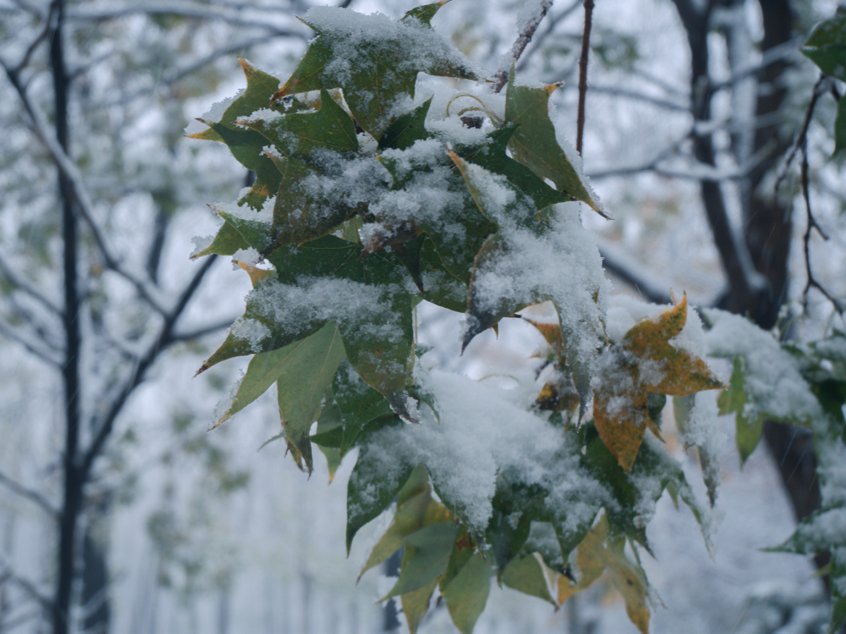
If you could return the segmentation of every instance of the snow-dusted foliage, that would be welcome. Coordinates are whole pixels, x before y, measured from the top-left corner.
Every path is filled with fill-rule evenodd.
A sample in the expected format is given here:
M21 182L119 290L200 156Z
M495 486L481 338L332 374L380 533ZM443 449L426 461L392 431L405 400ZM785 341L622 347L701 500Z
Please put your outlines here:
M400 576L385 598L400 596L410 631L416 631L436 590L444 597L455 626L470 632L486 603L492 575L502 584L560 605L604 574L621 592L631 621L644 633L649 627L649 587L637 553L649 549L646 529L665 490L689 506L709 541L708 521L680 467L662 445L661 414L669 395L674 398L682 441L698 450L712 506L718 480L715 403L702 393L720 389L719 412L736 414L740 455L745 460L759 442L765 419L819 426L819 436L834 435L820 466L827 507L790 542L796 550L833 546L835 590L841 592L844 549L836 544L846 530L839 490L843 394L832 409L809 372L827 372L842 360L833 341L820 342L812 351L790 351L744 318L714 310L704 312L707 334L698 315L689 315L686 295L666 307L609 301L601 256L580 214L604 212L571 151L559 139L547 111L553 86L520 85L512 71L503 92L479 90L477 71L435 33L429 24L444 2L414 8L398 21L335 9L311 10L303 19L317 34L293 74L283 82L243 61L248 87L191 136L223 142L257 178L233 208L219 208L224 225L199 255L230 255L249 273L253 285L244 314L200 371L236 356L255 355L220 423L276 383L284 437L297 464L311 472L313 444L324 452L333 471L350 450L359 450L348 488L347 548L361 528L396 503L394 520L369 557L364 572L403 548ZM515 375L512 386L488 385L437 367L416 345L413 314L421 300L464 313L463 347L483 332L544 302L555 311L551 323L522 316L542 334L547 344L547 364L533 381ZM733 371L726 387L704 358L730 358Z

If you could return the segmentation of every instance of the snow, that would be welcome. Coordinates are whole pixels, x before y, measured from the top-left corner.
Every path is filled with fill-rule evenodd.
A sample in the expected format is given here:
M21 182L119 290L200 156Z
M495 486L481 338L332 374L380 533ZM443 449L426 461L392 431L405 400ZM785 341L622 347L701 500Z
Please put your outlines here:
M796 363L789 353L783 350L771 334L760 329L745 318L716 309L705 309L704 314L713 326L705 335L709 352L712 356L730 358L739 357L743 359L745 366L744 378L747 397L744 413L749 419L765 415L782 420L813 421L822 415L819 404L797 368Z
M240 319L233 328L232 335L248 344L252 350L260 350L262 343L273 334L264 324L272 324L274 333L283 335L303 332L305 325L333 321L340 326L355 326L359 335L397 342L403 335L402 331L391 312L388 304L391 296L399 290L393 285L377 286L340 278L314 278L303 276L294 284L284 284L273 278L263 281L250 292L247 299L250 312L255 318Z
M548 489L550 507L562 510L560 520L565 528L572 529L591 519L602 501L613 504L607 491L580 467L577 447L568 444L567 437L543 418L527 411L525 407L532 394L531 386L522 385L510 390L441 370L418 369L415 377L423 389L434 397L438 414L423 406L420 423L384 431L375 436L365 449L370 457L381 451L387 466L397 462L412 465L423 463L429 470L434 484L446 504L454 508L472 531L483 533L492 515L492 503L498 475L517 482L540 485Z
M383 51L393 59L404 56L408 61L399 63L394 70L398 72L407 72L445 59L455 67L468 67L467 61L430 28L420 23L396 21L382 14L366 15L334 7L313 7L305 14L303 21L312 26L321 34L326 36L325 41L331 46L334 59L323 72L328 80L343 85L351 81L349 58L358 58L362 47ZM397 49L410 52L406 55L397 55Z
M588 365L594 362L601 344L608 284L603 271L600 257L593 235L584 229L580 221L581 204L577 203L565 203L554 206L548 231L540 235L528 229L506 226L503 236L505 248L480 265L474 283L474 290L479 299L479 308L483 311L495 311L502 299L515 303L531 304L548 298L555 303L567 344L575 358ZM488 188L484 195L495 200L500 192L495 188Z

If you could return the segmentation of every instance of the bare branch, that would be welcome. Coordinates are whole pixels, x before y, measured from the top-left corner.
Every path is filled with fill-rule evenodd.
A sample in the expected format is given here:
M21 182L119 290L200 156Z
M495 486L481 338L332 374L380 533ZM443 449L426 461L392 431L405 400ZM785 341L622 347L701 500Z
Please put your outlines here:
M582 36L582 44L579 65L579 88L577 122L576 149L579 155L583 155L583 140L586 112L587 79L590 47L590 38L592 26L592 17L594 6L594 0L584 0L584 24Z
M600 252L606 270L642 295L646 299L653 303L664 304L672 303L669 292L663 290L663 285L653 279L645 273L637 269L637 265L629 260L610 245L601 245Z
M25 280L6 260L4 256L0 253L0 275L6 278L11 286L30 297L46 308L49 312L57 316L61 316L62 310L35 287Z
M543 42L553 34L558 24L564 20L580 6L582 0L573 0L570 4L558 13L553 15L547 20L546 27L540 34L536 34L532 41L532 45L528 52L523 54L517 65L517 71L523 69L536 51L541 50Z
M258 29L275 34L292 34L291 30L276 25L258 16L250 17L243 15L242 11L226 7L187 2L145 3L129 3L123 6L112 6L102 5L93 7L85 6L68 10L67 20L77 22L98 22L119 19L134 15L163 16L172 16L209 21L223 21L230 25ZM275 10L281 15L290 16L290 7L279 7ZM268 7L262 9L263 15L274 9Z
M4 321L0 319L0 334L16 342L21 345L30 353L51 367L60 368L62 364L59 360L54 358L49 351L42 348L40 344L30 340L23 335L16 329L11 327Z
M179 343L198 339L208 335L213 334L230 327L238 316L233 316L230 318L225 318L215 322L206 325L198 326L190 330L179 332L175 332L172 336L172 343Z
M77 204L79 212L89 228L107 267L133 285L143 299L155 310L161 314L165 314L166 310L155 288L147 279L128 270L112 251L103 232L95 218L93 203L84 184L79 170L52 134L48 130L48 126L42 114L35 106L21 82L18 74L11 68L1 62L9 80L15 89L30 119L34 131L40 142L44 145L61 174L68 180L74 200Z
M43 510L54 519L58 519L58 511L49 500L37 491L21 484L12 478L0 472L0 484L10 491L18 496L28 500Z
M268 42L270 38L267 34L244 39L217 49L191 63L175 69L156 82L155 86L150 86L137 89L117 99L104 101L96 106L100 108L106 108L114 106L124 106L128 103L140 97L148 95L163 88L169 87L186 77L190 76L218 59L250 48L254 46ZM304 34L291 32L290 37L305 39ZM282 37L280 33L271 37Z
M96 431L94 438L83 456L80 467L79 476L83 483L87 481L94 463L112 432L117 418L134 389L145 380L147 372L164 350L175 342L174 337L175 328L179 319L208 272L217 260L216 256L211 256L206 259L180 294L173 308L166 314L158 335L155 340L138 360L130 375L118 391L105 414L95 427Z
M29 63L30 59L41 43L45 41L50 32L53 27L53 23L55 16L55 6L51 3L42 28L37 35L29 45L18 63L14 68L15 73L20 73Z
M689 106L672 100L647 94L630 88L615 86L597 85L591 84L590 88L593 93L602 94L614 97L620 97L649 104L658 108L670 111L684 113L689 113Z
M511 58L509 66L516 65L524 51L526 47L531 41L536 31L552 6L553 0L539 0L538 7L531 17L524 23L512 47ZM497 72L494 87L494 92L499 93L507 82L508 74L508 68L503 67Z
M3 575L19 587L38 604L46 612L50 614L54 612L54 602L41 592L33 582L14 572L13 567L3 555L0 555L0 567L3 571Z

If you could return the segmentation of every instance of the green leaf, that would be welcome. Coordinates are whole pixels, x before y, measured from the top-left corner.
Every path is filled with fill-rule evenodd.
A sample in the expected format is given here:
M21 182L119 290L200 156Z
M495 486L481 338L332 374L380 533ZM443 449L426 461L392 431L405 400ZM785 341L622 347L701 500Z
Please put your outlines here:
M270 227L267 222L257 219L251 219L242 215L236 215L213 205L212 208L224 221L225 225L229 226L237 232L246 245L255 249L261 253L270 245Z
M432 102L431 97L422 104L410 112L400 116L389 125L379 141L379 149L406 149L410 147L417 141L428 137L428 133L425 128L425 121Z
M440 1L415 7L409 10L401 19L402 22L409 23L416 21L430 26L432 19L440 8L451 0L440 0Z
M836 634L841 631L844 626L846 626L846 597L842 596L836 599L833 603L831 617L828 629L828 634Z
M413 96L418 72L471 79L475 77L473 71L441 40L429 30L427 16L432 10L419 7L395 25L387 24L383 16L365 16L351 14L348 27L322 25L318 15L307 24L318 33L291 77L275 95L274 100L295 92L340 87L357 123L378 141L396 117L392 114L401 100ZM414 51L415 47L425 49L425 55ZM339 66L336 57L345 62Z
M834 154L836 155L841 153L846 147L846 95L839 100L834 130L835 147Z
M254 67L242 58L240 62L246 77L247 85L243 93L230 104L224 112L219 122L204 122L210 127L206 130L191 136L191 138L220 141L226 143L238 161L256 173L256 179L249 191L240 202L248 204L253 208L260 209L263 202L278 189L279 180L272 163L260 154L263 143L260 136L251 131L241 129L235 126L235 119L248 115L259 109L269 107L271 98L279 84L279 79Z
M304 460L308 472L312 470L311 450L309 434L312 423L319 418L324 396L331 383L338 366L344 358L344 350L337 328L332 324L326 324L313 335L281 349L266 354L270 356L264 363L275 368L279 411L288 444L298 465Z
M421 466L415 469L407 465L400 464L397 469L386 474L382 468L381 457L376 453L369 453L365 447L360 454L348 482L346 544L348 554L356 533L365 525L381 514L393 501L407 484L419 482L422 473L426 477L425 484L428 488L428 478ZM385 559L398 549L398 545L386 555ZM369 568L366 564L361 575ZM382 559L375 564L381 563Z
M373 548L361 572L360 576L370 569L382 563L403 546L405 538L425 526L449 521L451 516L444 506L432 499L428 472L423 465L418 465L411 473L406 483L396 495L397 506L393 521L387 530ZM378 478L379 474L373 476Z
M554 126L549 117L548 106L550 91L545 88L535 88L517 85L512 70L507 88L505 114L506 122L515 125L516 129L509 143L515 159L528 167L542 179L550 179L562 193L566 193L574 199L583 201L600 214L604 214L598 201L594 199L565 152L558 143Z
M319 110L279 115L273 118L246 118L239 120L241 125L257 132L273 144L280 153L286 156L295 155L306 158L316 150L328 150L338 152L356 152L359 147L354 122L344 110L335 101L326 89L321 89Z
M446 570L453 547L458 529L456 524L449 522L426 526L406 537L404 541L405 553L399 577L396 584L383 599L405 594L422 588L437 580Z
M416 590L402 594L401 599L402 610L407 622L409 628L410 634L415 634L421 622L427 613L430 601L435 589L438 584L438 579L434 580Z
M557 607L557 603L550 590L546 569L539 555L533 554L512 561L506 568L502 575L502 581L506 586L529 595L537 597Z
M570 195L565 192L560 192L550 186L533 171L521 163L508 156L507 151L508 144L518 128L512 124L489 133L490 143L474 147L466 151L460 149L456 152L466 159L494 173L505 177L518 191L532 200L536 209L540 210L553 204L570 200ZM536 216L524 219L524 223L538 230L542 230L544 226Z
M191 254L191 259L194 259L214 254L225 256L232 255L237 251L248 247L249 245L240 233L230 224L224 221L211 243L204 248Z
M718 399L719 413L723 415L734 413L736 417L736 441L742 464L749 458L758 445L763 433L764 421L762 416L758 416L751 419L747 418L744 413L746 403L745 380L745 365L741 357L736 357L733 362L733 368L728 388L721 393Z
M253 131L218 123L212 123L211 127L228 147L233 156L246 168L255 172L256 177L255 181L247 193L239 200L239 204L247 204L255 209L261 209L265 201L278 190L281 180L279 172L272 161L263 154L263 147L267 144L265 138Z
M443 595L452 620L458 630L463 634L471 634L474 627L486 604L490 590L491 564L481 553L476 552L472 554L455 575L443 589Z
M824 21L815 27L801 51L818 66L822 72L842 81L846 81L846 8L840 7L832 18Z

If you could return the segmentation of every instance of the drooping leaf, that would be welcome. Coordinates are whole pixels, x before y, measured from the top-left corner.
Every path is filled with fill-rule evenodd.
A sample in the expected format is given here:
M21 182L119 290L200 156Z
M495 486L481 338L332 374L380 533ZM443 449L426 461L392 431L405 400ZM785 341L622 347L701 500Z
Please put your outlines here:
M346 544L348 554L354 537L361 528L386 510L403 489L412 484L421 483L425 477L425 486L428 486L428 477L422 467L413 468L407 465L399 465L399 469L391 472L390 477L386 477L379 469L380 456L363 450L359 456L348 482ZM384 559L388 557L400 546L396 546ZM361 575L369 568L365 567Z
M446 585L442 591L451 618L457 629L463 634L471 634L474 627L486 604L490 590L491 564L481 553L476 552L472 554L460 568L457 574Z
M426 584L415 590L402 594L401 599L402 611L408 625L410 634L415 634L418 630L420 624L428 611L431 598L438 584L438 579L436 578Z
M764 422L764 416L748 417L745 411L746 405L745 375L743 357L736 357L733 362L733 368L728 388L720 394L718 401L720 415L735 414L736 424L736 442L742 465L749 458L758 445L763 434Z
M554 126L549 118L548 107L550 91L544 88L536 88L518 85L512 72L507 86L505 116L506 122L517 127L508 142L516 160L532 169L542 179L549 179L556 184L559 191L585 203L600 214L604 213L599 203L591 194L565 152L558 143Z
M437 580L446 570L453 547L458 528L453 522L430 524L407 536L404 541L405 550L399 578L394 586L384 598L402 595L428 586Z
M344 355L343 349L337 329L330 324L308 337L282 348L257 355L252 359L229 407L217 421L215 427L220 425L255 400L277 381L286 382L284 409L288 416L283 416L283 422L288 440L300 451L303 440L303 426L310 426L319 413L320 402L332 376ZM303 389L292 389L293 378L308 381Z
M360 576L373 567L382 563L403 546L406 537L426 526L448 522L451 516L444 506L433 500L429 476L422 464L413 470L406 483L397 494L397 508L393 521L388 529L373 548L361 572Z
M577 565L580 575L576 583L562 576L558 581L558 599L561 604L573 595L589 587L606 571L611 582L623 597L629 618L642 634L648 634L649 630L650 612L647 604L648 588L644 574L639 564L629 560L624 551L625 540L609 533L607 522L603 517L591 531L579 547L577 553Z
M529 595L534 596L548 602L557 607L556 601L551 592L548 571L539 555L531 554L512 561L505 569L502 575L502 583L511 588Z

